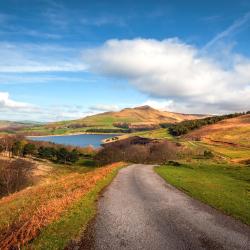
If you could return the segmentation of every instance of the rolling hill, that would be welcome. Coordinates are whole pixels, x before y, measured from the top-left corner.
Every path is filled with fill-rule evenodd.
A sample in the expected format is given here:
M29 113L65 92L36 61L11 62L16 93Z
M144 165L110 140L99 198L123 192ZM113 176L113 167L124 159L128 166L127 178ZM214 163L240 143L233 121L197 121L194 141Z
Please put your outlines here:
M14 121L0 120L0 133L14 133L19 130L26 129L24 128L30 127L36 125L40 124L39 123L27 121L23 121L17 122Z
M199 129L195 130L191 132L186 136L184 137L189 138L195 138L200 139L204 141L212 141L214 142L227 144L237 146L241 146L250 147L250 115L248 114L249 115L245 115L230 119L228 119L224 120L212 125L205 126Z
M226 156L232 159L236 159L236 161L240 161L249 160L250 158L250 114L248 114L233 118L224 120L212 125L208 125L201 128L188 133L188 134L182 137L185 139L190 140L199 141L214 151Z
M170 123L174 123L179 122L185 120L197 119L205 116L203 115L198 115L184 114L165 111L161 111L153 108L149 106L139 106L141 107L130 108L126 108L118 112L107 112L91 116L85 117L85 118L73 121L68 121L65 123L75 123L84 124L91 127L94 126L109 127L113 127L113 123L116 122L140 123L151 124Z
M107 112L85 117L81 119L76 120L64 121L52 123L46 124L48 125L36 126L23 131L34 134L38 133L45 134L60 134L71 133L84 132L90 129L118 129L113 125L116 123L129 123L130 126L139 127L157 125L161 123L174 123L186 120L198 119L204 117L204 115L200 115L184 114L165 111L161 111L153 108L149 106L139 106L141 107L130 108L126 108L118 112Z

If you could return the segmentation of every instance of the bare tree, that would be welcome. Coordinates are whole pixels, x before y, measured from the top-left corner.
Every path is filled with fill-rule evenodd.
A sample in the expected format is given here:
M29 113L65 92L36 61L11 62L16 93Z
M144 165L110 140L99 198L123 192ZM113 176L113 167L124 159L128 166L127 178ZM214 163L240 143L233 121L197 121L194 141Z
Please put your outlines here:
M27 161L19 159L15 159L17 160L0 160L0 194L1 196L15 192L29 185L30 181L29 174L30 172L33 168L33 164Z

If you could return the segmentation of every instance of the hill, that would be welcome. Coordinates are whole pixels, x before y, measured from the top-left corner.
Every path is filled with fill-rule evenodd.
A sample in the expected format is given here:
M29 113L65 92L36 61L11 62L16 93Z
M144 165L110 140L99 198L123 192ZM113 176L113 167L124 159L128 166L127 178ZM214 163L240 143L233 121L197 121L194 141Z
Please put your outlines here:
M174 123L179 122L185 120L197 119L205 116L201 115L184 114L165 111L161 111L153 108L149 106L139 106L141 107L130 108L126 108L118 112L108 112L102 113L95 115L86 117L78 120L71 121L65 122L70 124L75 123L83 124L91 127L94 126L109 127L113 127L113 123L118 122L139 123L153 124L168 123Z
M26 121L19 122L3 120L0 120L0 133L13 133L19 130L24 129L31 126L37 125L39 123Z
M85 117L80 119L74 120L51 123L45 125L32 127L24 131L33 134L41 133L42 134L59 134L83 132L94 132L100 130L100 132L108 132L108 129L110 132L121 131L124 125L130 128L141 128L141 129L154 126L159 126L160 123L174 123L186 120L198 119L204 117L204 115L200 115L184 114L165 111L161 111L153 108L149 106L139 106L141 107L130 108L126 108L118 112L107 112Z
M250 114L248 114L233 118L224 120L212 125L208 125L196 130L190 132L182 137L185 139L200 142L212 150L237 161L246 161L250 160Z
M230 119L228 119L224 120L212 125L205 126L199 129L193 131L187 134L186 138L191 138L207 141L213 141L215 142L238 146L243 146L250 147L250 115L248 114L249 115L245 115Z

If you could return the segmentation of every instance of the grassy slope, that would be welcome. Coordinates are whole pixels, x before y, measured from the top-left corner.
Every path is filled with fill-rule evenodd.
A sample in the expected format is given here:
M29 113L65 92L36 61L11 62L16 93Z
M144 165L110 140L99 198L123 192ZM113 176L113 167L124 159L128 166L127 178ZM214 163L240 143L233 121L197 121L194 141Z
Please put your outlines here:
M183 137L187 140L194 138L200 138L203 145L220 154L223 154L228 157L232 159L249 158L250 156L250 115L245 115L240 117L224 120L216 124L205 126L200 129L194 130Z
M28 208L30 212L34 211L42 202L41 198L47 199L46 194L50 198L52 198L52 193L51 189L54 188L58 190L61 189L57 182L61 179L66 178L74 173L83 174L95 169L90 167L68 166L51 164L51 171L47 175L43 182L45 184L34 186L16 193L7 197L0 199L0 231L7 226L5 225L11 224L18 218L19 218L24 211ZM47 192L50 190L51 194ZM43 197L40 195L43 194Z
M0 249L6 237L11 238L10 242L15 242L14 237L21 238L21 236L13 236L11 232L20 232L25 231L22 235L26 242L33 238L37 235L37 231L42 230L41 238L51 228L55 232L44 244L49 244L51 248L43 247L43 243L38 240L33 242L37 245L35 249L56 249L69 241L73 237L78 234L95 212L94 201L98 193L104 186L110 182L121 165L120 163L103 168L91 168L75 166L71 167L64 167L60 168L56 165L52 165L53 169L50 174L48 181L40 185L34 186L0 199ZM64 230L61 231L61 225L65 224ZM31 237L26 234L31 232ZM84 205L84 209L80 208Z
M168 130L164 128L162 128L158 129L149 131L137 132L132 134L135 135L136 135L148 138L157 139L163 139L174 140L175 138L171 135L169 134Z
M38 238L37 238L28 246L37 249L64 249L66 245L71 241L69 240L76 239L84 231L88 223L94 216L96 212L96 206L95 206L98 195L102 189L110 183L117 173L119 169L116 169L105 178L98 182L96 186L86 195L72 206L61 218L42 230Z
M219 164L208 161L201 161L183 164L181 167L165 166L160 166L155 169L158 174L171 184L182 190L188 194L222 211L239 219L248 224L250 224L250 171L249 167L240 165L230 164Z

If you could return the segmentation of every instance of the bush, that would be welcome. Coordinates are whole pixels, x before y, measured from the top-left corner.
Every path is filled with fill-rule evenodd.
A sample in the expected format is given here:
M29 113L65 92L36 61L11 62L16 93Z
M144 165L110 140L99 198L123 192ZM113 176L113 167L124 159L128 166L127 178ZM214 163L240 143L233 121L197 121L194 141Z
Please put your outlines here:
M167 162L163 165L168 165L178 167L182 165L178 162L174 161L169 161Z
M31 143L28 143L24 146L23 151L23 156L29 155L33 155L36 154L36 149L35 145Z
M207 150L205 150L204 153L204 157L207 158L213 158L214 156L214 155L211 151Z

